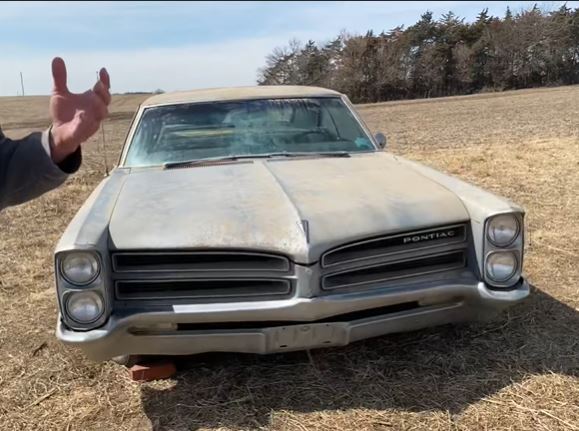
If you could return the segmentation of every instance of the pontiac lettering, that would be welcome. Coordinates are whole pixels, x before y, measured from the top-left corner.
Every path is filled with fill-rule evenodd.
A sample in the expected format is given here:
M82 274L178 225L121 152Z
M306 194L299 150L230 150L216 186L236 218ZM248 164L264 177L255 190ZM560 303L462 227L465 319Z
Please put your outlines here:
M426 233L404 237L403 240L403 244L412 243L416 243L420 242L446 238L453 238L456 234L456 230L449 230L447 231L443 231Z

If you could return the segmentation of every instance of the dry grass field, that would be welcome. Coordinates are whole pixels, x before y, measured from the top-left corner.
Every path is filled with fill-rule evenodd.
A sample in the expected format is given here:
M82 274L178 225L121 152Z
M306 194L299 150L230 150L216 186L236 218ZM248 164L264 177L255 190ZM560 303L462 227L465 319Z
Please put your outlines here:
M0 430L253 430L579 430L579 197L579 86L419 101L401 102L359 106L360 111L373 130L382 130L389 138L389 150L443 170L517 201L527 209L527 238L526 273L534 287L531 298L491 322L442 327L368 340L341 348L265 356L225 354L195 356L179 363L179 372L174 379L142 384L130 380L125 369L112 363L92 363L76 351L62 346L54 337L56 306L53 283L52 250L63 229L104 174L99 139L85 146L85 165L65 186L31 203L0 212ZM6 134L15 137L47 125L47 98L0 98L0 117ZM111 119L105 125L110 160L115 160L132 114L142 96L114 97Z

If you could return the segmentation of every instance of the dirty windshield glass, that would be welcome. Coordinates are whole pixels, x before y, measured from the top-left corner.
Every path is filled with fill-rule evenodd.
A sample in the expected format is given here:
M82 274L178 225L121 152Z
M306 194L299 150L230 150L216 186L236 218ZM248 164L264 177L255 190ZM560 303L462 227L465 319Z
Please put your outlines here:
M147 108L143 114L127 153L125 166L144 166L220 157L260 155L271 153L346 152L375 151L375 148L350 111L339 98L305 98L299 99L279 99L187 104Z

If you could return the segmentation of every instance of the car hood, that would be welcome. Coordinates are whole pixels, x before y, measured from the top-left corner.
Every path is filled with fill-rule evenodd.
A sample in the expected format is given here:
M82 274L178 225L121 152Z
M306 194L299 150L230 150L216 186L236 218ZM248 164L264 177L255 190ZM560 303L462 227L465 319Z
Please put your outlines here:
M442 186L397 161L394 156L384 153L370 153L346 158L323 157L302 159L251 160L221 165L208 165L168 170L154 169L133 170L127 177L119 194L109 225L111 247L118 250L201 249L209 248L255 250L281 253L300 263L316 262L323 252L335 246L362 238L468 220L468 214L459 198Z

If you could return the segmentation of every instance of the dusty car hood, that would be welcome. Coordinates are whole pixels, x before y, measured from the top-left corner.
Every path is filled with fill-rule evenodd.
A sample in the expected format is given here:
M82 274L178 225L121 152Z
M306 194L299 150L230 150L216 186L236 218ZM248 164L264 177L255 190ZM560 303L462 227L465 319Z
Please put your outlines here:
M400 163L390 154L372 153L346 158L327 158L276 160L257 160L218 166L204 166L167 170L158 169L135 171L129 174L119 194L109 226L111 247L118 249L180 249L223 248L262 250L286 254L298 262L315 262L325 250L340 244L369 236L405 231L469 219L468 214L459 198L442 186Z

